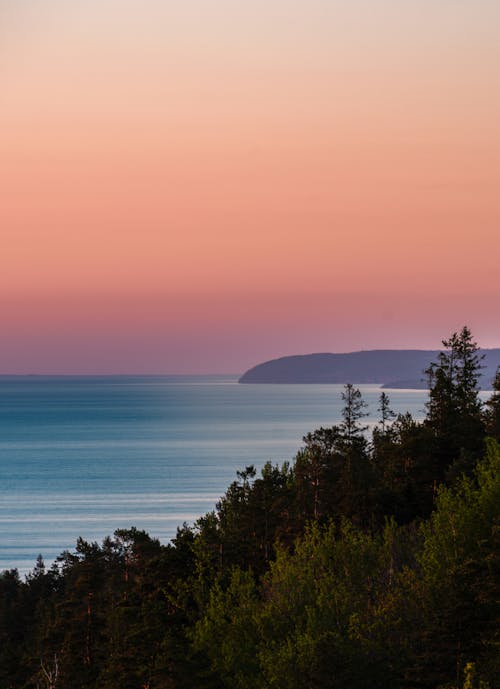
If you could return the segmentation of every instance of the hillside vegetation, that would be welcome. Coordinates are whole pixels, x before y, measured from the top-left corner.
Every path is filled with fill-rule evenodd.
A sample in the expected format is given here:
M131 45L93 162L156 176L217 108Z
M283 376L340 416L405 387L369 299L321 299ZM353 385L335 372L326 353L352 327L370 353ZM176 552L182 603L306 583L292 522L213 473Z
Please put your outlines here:
M181 525L173 542L166 545L133 528L120 530L100 544L78 540L74 552L64 552L48 570L40 557L24 582L13 569L0 574L0 687L7 689L426 689L497 689L500 672L498 621L499 578L500 430L500 370L496 373L493 396L483 405L477 395L482 358L468 328L452 335L425 372L430 385L426 419L418 424L409 414L395 416L385 391L379 398L380 421L369 438L363 422L366 407L358 388L345 385L342 423L308 433L292 464L266 464L258 476L253 466L243 467L215 508L192 525Z

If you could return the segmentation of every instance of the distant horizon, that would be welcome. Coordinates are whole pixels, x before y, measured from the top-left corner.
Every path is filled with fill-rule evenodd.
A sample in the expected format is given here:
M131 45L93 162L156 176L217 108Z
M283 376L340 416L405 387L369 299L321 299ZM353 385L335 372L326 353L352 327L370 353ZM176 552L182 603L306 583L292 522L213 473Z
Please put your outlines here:
M1 66L0 87L0 256L1 369L7 373L153 371L184 373L243 371L262 361L303 352L344 352L388 347L438 349L442 340L467 323L477 341L488 348L500 342L498 258L500 254L500 88L499 2L437 3L431 0L360 0L344 2L264 0L173 3L160 0L40 0L28 3L0 2Z
M356 349L345 351L327 351L297 352L280 356L276 356L261 360L239 371L229 371L225 370L175 371L147 370L142 371L132 370L87 370L83 372L76 369L61 372L48 370L44 371L22 371L12 372L0 371L0 378L17 377L125 377L159 377L164 376L169 377L202 376L222 376L239 377L253 367L265 362L291 357L305 357L313 355L338 354L348 354L383 351L385 352L398 351L439 352L441 348L395 347L380 347L382 348ZM500 350L500 347L480 347L480 351L484 352L496 350Z

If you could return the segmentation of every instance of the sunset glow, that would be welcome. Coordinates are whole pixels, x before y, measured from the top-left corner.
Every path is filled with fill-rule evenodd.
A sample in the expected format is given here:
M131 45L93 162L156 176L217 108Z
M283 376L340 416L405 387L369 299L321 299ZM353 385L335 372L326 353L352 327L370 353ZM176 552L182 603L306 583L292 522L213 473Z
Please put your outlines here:
M468 324L482 347L499 347L500 163L500 4L487 0L433 3L429 0L332 0L256 0L251 3L198 0L187 3L153 0L37 0L0 2L0 310L2 321L0 373L239 372L261 360L287 354L392 347L434 348L453 330Z

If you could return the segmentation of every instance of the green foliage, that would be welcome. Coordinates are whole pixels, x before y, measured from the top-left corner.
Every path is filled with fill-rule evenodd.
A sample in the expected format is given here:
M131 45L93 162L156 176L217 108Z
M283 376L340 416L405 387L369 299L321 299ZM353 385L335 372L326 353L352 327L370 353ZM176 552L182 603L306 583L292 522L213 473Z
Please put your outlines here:
M202 619L195 625L192 635L195 650L204 651L210 660L213 671L219 676L224 686L240 689L250 689L255 686L255 677L258 673L257 650L257 633L255 621L258 600L255 582L252 574L236 568L232 573L228 587L224 590L218 583L213 587Z
M431 641L426 662L433 667L436 674L441 673L443 678L450 675L456 667L461 667L469 658L482 656L485 668L498 670L498 627L500 588L499 583L500 563L498 507L500 503L500 450L498 444L489 441L486 458L477 466L476 481L464 477L454 490L443 487L439 493L436 510L429 521L421 527L425 542L419 559L422 570L424 599L429 621L427 632Z
M265 686L278 688L285 687L363 687L368 676L373 687L381 686L377 679L378 651L365 642L360 629L360 620L365 618L377 589L385 578L382 550L377 540L354 529L345 521L339 532L333 524L321 531L318 527L311 527L296 547L293 555L283 552L274 564L266 581L266 597L260 624L264 637L261 643L260 658L265 678ZM383 671L383 685L389 686L387 672Z
M345 386L343 423L308 433L293 465L266 463L259 476L252 465L242 469L214 509L191 526L183 525L171 543L165 546L136 528L118 530L100 545L79 539L74 552L64 552L48 571L41 556L24 582L13 569L0 575L0 688L22 689L222 689L493 689L500 673L499 602L499 559L500 449L492 438L485 443L485 431L498 438L500 372L496 377L494 394L483 412L476 393L480 357L467 327L444 343L446 350L429 370L432 383L427 418L419 424L408 413L394 418L385 392L379 397L381 418L369 444L362 421L366 409L359 390ZM480 448L487 447L485 458L478 462Z

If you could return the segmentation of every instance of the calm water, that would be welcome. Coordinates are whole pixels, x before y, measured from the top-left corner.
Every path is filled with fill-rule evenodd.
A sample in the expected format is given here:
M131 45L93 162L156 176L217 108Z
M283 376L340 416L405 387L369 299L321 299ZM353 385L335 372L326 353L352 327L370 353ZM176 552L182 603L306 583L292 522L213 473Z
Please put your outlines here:
M239 470L252 463L260 467L269 459L278 462L292 459L300 446L302 435L317 427L339 422L342 405L340 385L238 385L233 376L93 377L36 377L0 377L0 570L17 566L22 573L31 569L39 552L50 563L63 549L73 549L78 536L99 541L118 528L136 526L165 541L174 536L178 525L192 521L212 508ZM421 417L426 397L425 391L388 391L394 411L409 411L417 418ZM363 385L361 389L375 420L379 387Z

